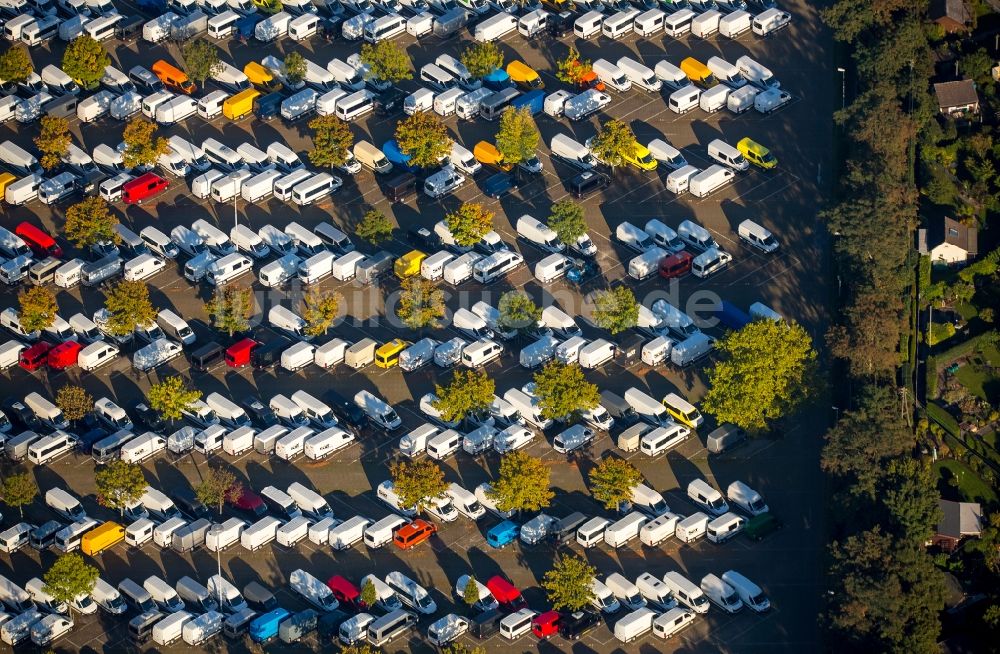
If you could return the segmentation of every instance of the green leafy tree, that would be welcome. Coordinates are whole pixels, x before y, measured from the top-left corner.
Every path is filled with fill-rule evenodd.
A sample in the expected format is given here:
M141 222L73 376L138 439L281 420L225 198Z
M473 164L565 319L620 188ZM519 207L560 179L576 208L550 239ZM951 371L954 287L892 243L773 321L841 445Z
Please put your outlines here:
M115 335L123 336L133 333L137 326L152 324L156 319L158 313L151 303L147 284L141 281L121 280L106 294L105 305L110 315L107 327L110 332Z
M542 581L542 585L546 590L549 602L555 610L579 611L589 605L593 598L591 584L596 575L596 569L585 560L575 555L560 554L554 563L552 569L546 572Z
M127 124L122 137L126 147L122 153L122 160L124 167L133 168L141 166L154 166L161 155L166 154L169 150L169 144L166 138L157 135L157 125L141 117L135 117Z
M550 209L550 215L547 222L548 226L555 231L561 241L567 244L575 243L579 238L587 233L587 226L584 216L584 209L580 204L572 200L568 199L554 203Z
M480 599L478 584L473 576L469 575L469 578L463 591L463 600L467 606L471 607L475 605Z
M201 84L221 69L220 50L216 45L202 38L196 38L184 44L182 48L182 53L185 63L185 70L189 77Z
M204 505L217 507L220 517L222 513L223 507L227 499L235 503L242 494L242 485L237 483L236 475L230 470L215 466L211 466L203 479L194 489L197 499Z
M465 66L472 78L481 78L504 65L504 56L502 51L496 43L491 42L477 43L467 46L460 56L461 63Z
M816 357L809 335L799 324L782 321L760 320L750 323L740 330L730 332L716 343L716 348L723 358L709 373L709 389L703 401L704 410L714 414L720 422L729 422L751 431L760 431L766 428L769 422L793 412L810 396L818 383Z
M588 73L592 72L591 64L589 60L581 59L579 51L574 47L571 46L567 55L563 58L557 61L557 70L556 77L561 81L574 86L578 85Z
M456 243L462 247L471 247L480 241L485 234L492 230L493 225L494 213L478 203L467 202L460 205L456 210L446 214L444 220Z
M362 45L360 55L361 61L369 67L368 74L375 79L395 83L413 78L410 59L402 48L391 40L382 40L374 44L366 43Z
M58 603L65 603L73 611L72 603L77 597L90 595L93 590L99 575L99 570L95 567L87 564L79 553L72 552L67 554L60 555L43 576L43 590Z
M517 109L509 107L502 112L496 140L497 150L501 153L504 162L514 165L527 161L535 157L540 136L529 107L524 107Z
M245 331L249 329L249 321L254 312L255 305L252 288L234 285L228 285L217 291L213 297L205 303L206 312L211 316L212 323L215 328L226 333L231 337L236 333Z
M317 287L312 287L306 293L303 299L303 318L306 322L305 333L310 336L317 336L326 334L337 318L339 313L341 298L340 294L330 291L324 291Z
M313 148L307 153L311 163L320 167L340 166L345 164L347 160L354 142L354 138L347 124L342 120L332 115L319 116L311 120L308 125L313 131Z
M895 532L899 538L908 542L921 543L929 541L933 536L942 516L939 503L940 496L935 484L935 476L927 463L912 458L903 458L889 461L881 484L883 488L881 496L888 515L888 520L879 522L889 531Z
M485 647L480 645L470 646L462 642L456 641L447 646L442 650L442 654L487 654L487 651Z
M2 487L3 501L9 506L18 509L22 520L24 507L34 502L39 493L37 485L29 473L14 473L4 476Z
M140 466L117 459L98 469L95 475L95 482L97 490L97 498L100 505L113 510L118 510L124 516L124 509L140 499L148 486Z
M983 85L992 83L991 76L991 70L994 64L994 61L985 48L980 48L975 51L961 56L958 62L958 69L966 78L971 79L979 85Z
M444 477L444 472L439 465L427 459L419 459L411 461L401 461L391 464L390 470L395 492L399 497L402 509L415 509L418 513L424 511L429 505L432 499L442 495L447 491L448 485Z
M26 81L33 71L33 67L31 59L27 49L21 46L13 46L0 55L0 80L12 83L18 83Z
M361 588L360 595L360 602L367 608L374 607L379 598L378 593L372 580L367 578Z
M188 388L183 379L178 376L170 376L152 385L147 394L147 399L150 407L161 415L165 420L178 420L183 416L182 412L202 397L202 391Z
M498 479L491 484L492 489L488 496L496 502L499 511L537 511L548 506L554 496L550 482L550 470L541 460L521 450L517 450L504 455L501 459Z
M67 420L74 422L81 420L89 414L94 408L94 400L90 393L80 386L69 384L65 384L57 392L55 398L56 405L62 412Z
M595 157L613 168L626 164L625 157L633 155L637 141L634 133L629 125L621 121L613 119L605 123L600 129L591 144L591 150Z
M111 212L107 201L99 196L90 196L66 208L64 231L65 236L79 248L84 249L101 242L119 243L120 238L114 227L120 222Z
M67 154L72 139L69 130L69 122L64 118L46 115L41 117L39 134L34 138L34 144L41 154L40 163L45 170L49 171L61 165L63 156Z
M570 420L582 411L594 408L599 404L600 394L597 386L587 381L580 366L574 363L569 364L553 359L534 375L535 391L542 417L547 419Z
M444 293L433 283L421 277L410 277L403 280L401 284L401 292L396 310L396 314L405 325L412 329L420 329L437 325L445 314Z
M89 90L95 88L104 74L106 67L111 64L110 57L102 44L88 35L81 35L70 42L64 51L61 68L84 88Z
M595 293L594 301L593 319L597 325L607 330L614 335L636 326L638 322L639 305L631 289L625 286L617 286L611 289Z
M501 297L498 304L499 317L498 322L503 329L515 330L521 333L533 329L541 318L542 310L537 306L529 295L523 291L514 290L504 293Z
M298 85L305 79L307 66L305 58L299 52L291 52L285 57L284 64L286 77L291 85Z
M395 137L400 150L404 154L410 157L409 163L414 166L423 167L430 167L438 164L439 160L451 154L452 141L442 120L438 115L432 112L418 112L397 123Z
M353 645L340 648L340 654L380 654L380 650L377 649L368 644L363 644L359 645Z
M461 422L466 418L488 410L493 401L495 390L495 380L484 371L478 370L459 370L455 371L451 381L446 387L435 385L435 394L438 399L433 403L433 407L440 412L442 420L449 422Z
M642 475L629 461L615 457L606 457L598 465L591 469L588 475L591 488L591 495L607 509L612 510L616 509L624 502L632 501L632 489L643 481Z
M355 227L355 234L360 238L374 245L376 245L383 241L389 240L392 236L394 227L392 222L381 212L375 209L368 210Z
M39 286L34 286L18 293L19 310L18 317L23 329L28 333L45 329L52 325L58 312L58 307L55 296L47 287Z

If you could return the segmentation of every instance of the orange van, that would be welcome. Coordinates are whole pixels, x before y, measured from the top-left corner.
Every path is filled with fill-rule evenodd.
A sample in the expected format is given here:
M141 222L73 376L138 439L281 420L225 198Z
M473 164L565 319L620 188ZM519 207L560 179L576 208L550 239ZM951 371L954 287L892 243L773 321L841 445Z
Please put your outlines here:
M184 94L191 95L197 90L196 86L182 70L163 60L157 60L152 67L152 71L167 88Z

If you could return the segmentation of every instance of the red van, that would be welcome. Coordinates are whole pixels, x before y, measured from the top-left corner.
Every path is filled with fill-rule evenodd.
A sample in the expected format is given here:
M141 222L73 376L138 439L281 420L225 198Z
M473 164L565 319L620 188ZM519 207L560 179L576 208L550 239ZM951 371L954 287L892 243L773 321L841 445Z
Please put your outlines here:
M169 186L169 181L151 172L146 173L122 186L122 199L127 204L140 204L144 201L153 197L167 190Z
M260 343L250 338L245 338L230 346L225 352L225 359L227 366L237 368L242 367L250 363L251 350Z
M360 591L349 580L342 576L338 575L334 575L326 582L333 594L340 604L346 604L353 608L360 610L365 608L360 599Z
M16 228L15 232L28 246L37 258L42 259L49 257L62 258L63 254L63 250L50 235L43 230L27 222L21 222Z
M47 355L47 364L50 369L64 369L77 364L78 356L82 348L81 344L76 341L71 340L62 343L50 349Z
M659 263L659 274L661 278L668 279L681 277L689 273L691 269L693 259L692 255L685 251L682 251L666 257Z
M499 602L501 610L508 613L512 613L527 607L527 603L518 589L507 579L500 575L495 575L486 582L487 587L496 600Z
M437 532L437 525L421 519L417 519L395 531L393 538L394 545L403 550L409 549L418 545L427 540Z
M558 633L561 614L557 611L551 610L538 615L532 619L531 626L532 631L539 639L546 639Z
M46 364L48 352L52 347L48 342L39 342L26 349L22 350L20 354L19 361L20 367L28 371L34 371Z

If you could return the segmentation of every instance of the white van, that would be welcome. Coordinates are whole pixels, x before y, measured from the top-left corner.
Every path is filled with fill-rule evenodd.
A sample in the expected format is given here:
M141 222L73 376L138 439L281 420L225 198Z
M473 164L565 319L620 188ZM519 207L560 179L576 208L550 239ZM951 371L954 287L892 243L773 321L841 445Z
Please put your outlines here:
M708 155L713 159L721 164L739 172L746 171L749 167L749 163L739 150L724 141L720 139L714 139L707 146Z
M746 519L733 513L727 513L710 521L707 526L706 531L706 536L709 541L718 544L720 544L732 538L742 532Z
M631 83L651 92L658 92L661 90L663 83L655 74L653 70L628 56L624 56L618 59L617 66Z
M291 198L294 203L300 206L307 206L337 191L342 185L342 179L329 173L318 173L292 187Z
M483 366L499 358L503 352L503 346L492 340L484 338L468 345L462 350L461 361L464 366L475 369Z
M677 600L697 613L703 614L708 612L709 608L709 601L702 590L698 586L676 571L668 571L663 578L663 582Z
M352 121L373 111L374 105L375 94L367 90L359 90L349 95L343 96L336 101L334 112L336 116L345 121Z
M632 85L632 81L619 66L602 58L594 61L592 65L593 71L606 86L619 92L625 92L631 89ZM605 20L605 28L609 21Z
M626 10L618 12L604 19L602 27L602 33L607 37L613 40L619 40L623 36L633 31L635 18L640 15L640 11L634 8L631 8Z
M676 607L656 617L653 621L653 634L666 640L693 623L696 613L680 607Z
M668 105L671 110L678 114L684 114L693 109L700 106L699 103L702 91L691 83L671 93L668 99Z
M770 603L767 597L762 590L758 586L741 574L733 570L729 570L721 575L721 580L731 587L739 597L743 604L759 614L770 610Z
M225 256L211 264L206 275L206 279L214 286L222 286L247 273L252 272L252 261L247 257L238 253L234 253Z
M698 14L694 11L690 9L682 9L667 16L664 22L664 30L666 34L676 39L690 32L692 23L694 19Z

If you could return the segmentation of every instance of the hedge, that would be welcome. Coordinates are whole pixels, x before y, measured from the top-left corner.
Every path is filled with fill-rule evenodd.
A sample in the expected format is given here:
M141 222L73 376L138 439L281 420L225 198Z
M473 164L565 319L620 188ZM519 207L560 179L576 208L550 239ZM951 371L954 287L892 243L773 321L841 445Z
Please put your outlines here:
M926 410L928 417L933 420L943 428L947 432L956 438L960 436L960 428L956 419L950 413L937 403L929 402L927 405Z
M938 353L934 358L943 365L949 365L957 359L965 356L977 350L979 346L987 343L996 342L1000 337L1000 332L993 330L971 338L942 352Z
M938 397L938 388L937 390L939 372L937 366L937 361L935 356L928 356L925 365L925 391L927 398L934 399Z

